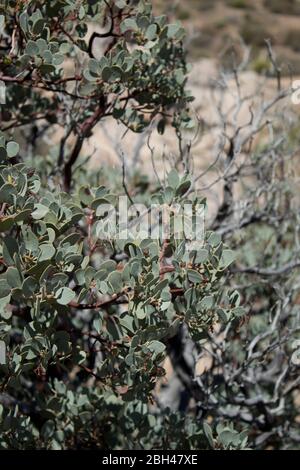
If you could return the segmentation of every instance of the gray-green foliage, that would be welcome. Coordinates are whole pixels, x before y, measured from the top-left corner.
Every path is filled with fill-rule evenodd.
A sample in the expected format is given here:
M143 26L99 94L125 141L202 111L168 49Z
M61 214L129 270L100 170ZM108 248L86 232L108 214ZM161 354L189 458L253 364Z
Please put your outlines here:
M187 251L189 240L177 240L171 235L167 247L172 270L162 275L161 260L166 254L166 241L161 239L105 241L97 238L97 226L101 205L117 198L106 188L79 187L72 195L56 190L50 191L41 187L39 176L23 163L13 165L3 161L0 171L0 188L2 211L0 223L1 243L0 305L1 309L0 338L7 343L7 364L1 367L3 401L8 396L9 406L2 407L1 447L26 448L34 446L51 448L94 447L116 448L121 447L179 447L200 448L208 445L201 424L167 410L161 413L152 405L154 388L164 374L163 364L169 340L184 323L196 341L205 341L208 331L218 322L226 324L243 314L237 293L224 290L222 279L227 267L233 260L232 252L224 247L219 237L209 232L200 251ZM170 200L170 187L155 194L155 199L183 204L189 184L177 177L173 183L174 198ZM241 445L245 438L231 437L224 446ZM8 146L3 137L2 149ZM179 422L178 435L173 432Z
M178 136L192 125L188 109L191 98L185 88L188 69L183 48L184 31L179 23L169 24L165 17L154 15L150 4L141 0L38 0L24 1L8 0L0 5L0 80L5 86L6 103L0 109L0 339L6 343L6 364L0 366L0 448L49 448L53 449L104 448L108 449L129 448L164 449L245 448L248 442L239 421L234 430L222 416L213 421L211 429L201 411L200 387L188 386L197 402L197 409L175 411L159 406L157 392L165 375L164 360L174 352L171 343L184 331L200 349L214 329L236 328L243 316L239 293L224 281L235 256L217 234L207 231L202 249L188 250L189 241L171 235L169 239L119 240L99 240L98 230L102 220L102 206L107 203L117 206L118 184L101 186L96 175L77 165L84 144L100 121L111 116L132 131L139 132L155 122L159 133L163 134L166 124L172 124ZM191 185L190 176L171 171L165 189L137 190L137 198L148 205L153 202L165 205L203 202L189 192ZM43 159L38 158L37 139L44 144L58 127L62 132L61 142ZM25 162L29 153L31 157L31 168ZM19 129L27 143L22 144ZM163 270L167 258L169 270Z
M94 2L85 0L79 4L75 1L54 1L32 1L28 3L7 1L7 8L0 8L3 30L1 34L3 49L0 58L3 68L1 79L6 84L6 109L1 119L11 128L12 121L22 125L32 123L42 118L51 125L55 123L64 128L66 137L58 159L58 166L62 168L65 187L69 189L71 182L71 170L81 150L84 139L89 136L98 122L110 115L136 132L141 132L157 115L159 132L164 132L166 122L170 121L177 130L189 127L191 123L187 110L191 98L185 90L187 68L183 46L184 31L179 23L169 24L165 16L153 16L151 4L141 0L117 1L98 0ZM66 154L64 147L71 132L77 137L73 150ZM11 155L18 152L14 146L6 150ZM15 27L14 42L10 41Z

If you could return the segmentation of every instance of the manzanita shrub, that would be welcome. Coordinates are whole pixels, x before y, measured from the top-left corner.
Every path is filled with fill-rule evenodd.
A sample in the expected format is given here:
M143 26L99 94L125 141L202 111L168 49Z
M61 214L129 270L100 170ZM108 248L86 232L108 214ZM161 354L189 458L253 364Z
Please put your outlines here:
M224 272L233 259L232 252L224 247L218 235L208 231L201 249L189 249L189 240L177 240L171 232L169 239L117 240L112 241L99 239L97 228L101 222L103 204L114 204L117 197L104 187L80 187L71 195L57 190L49 191L41 187L40 178L23 163L13 165L3 160L0 172L2 212L0 224L1 238L1 271L0 284L1 306L1 339L7 344L7 363L2 368L2 392L10 404L2 408L1 447L42 447L63 448L99 446L104 448L131 447L179 447L200 448L205 446L201 426L188 417L159 411L155 405L153 392L165 372L162 364L167 352L168 342L184 323L195 341L201 341L216 322L228 322L243 314L237 292L225 292L222 283ZM170 186L153 196L164 204L176 203L182 205L190 183L185 177L182 181L173 171L169 177ZM165 265L165 259L172 262Z
M191 124L187 109L190 98L184 89L187 69L182 45L183 31L179 24L168 24L166 17L154 17L150 4L140 1L76 0L31 1L7 0L0 9L0 79L5 88L5 103L1 107L0 160L0 338L6 349L5 363L0 366L0 394L1 398L0 449L74 449L85 448L120 449L201 449L209 447L237 449L246 447L247 435L224 422L213 429L198 415L198 408L176 412L160 405L157 394L165 376L164 359L175 352L171 342L181 330L199 346L214 328L240 321L243 312L238 292L226 288L226 271L234 259L233 252L223 244L220 236L208 230L200 245L195 248L187 237L178 238L172 228L167 238L160 235L156 238L109 238L101 236L107 205L114 206L119 224L118 197L123 191L93 183L96 176L81 168L81 177L73 177L74 165L78 159L84 143L100 120L110 115L135 131L141 131L156 118L160 133L168 120L178 132ZM154 203L168 207L172 222L175 216L172 206L206 204L190 191L191 182L188 174L181 175L172 170L165 187L136 196L135 202ZM43 163L35 153L35 141L45 135L52 126L60 126L64 131L50 175L38 175ZM24 129L25 141L19 140L18 129ZM28 154L31 158L30 166L25 162ZM134 204L127 198L128 208Z
M1 80L7 87L6 107L2 114L2 122L6 122L5 131L19 125L38 123L42 119L50 125L56 124L62 127L65 135L57 158L57 166L61 169L65 189L71 189L72 169L80 153L84 140L89 137L97 123L107 117L112 116L134 131L140 132L158 115L158 129L162 134L167 120L178 130L191 124L186 107L191 99L184 89L187 69L182 41L185 32L179 24L168 24L165 16L153 17L151 4L134 0L112 0L84 1L67 0L35 1L5 1L6 6L0 10L1 46L0 56L2 73ZM73 147L65 156L65 144L71 133L76 137ZM29 139L33 141L40 132L36 131Z

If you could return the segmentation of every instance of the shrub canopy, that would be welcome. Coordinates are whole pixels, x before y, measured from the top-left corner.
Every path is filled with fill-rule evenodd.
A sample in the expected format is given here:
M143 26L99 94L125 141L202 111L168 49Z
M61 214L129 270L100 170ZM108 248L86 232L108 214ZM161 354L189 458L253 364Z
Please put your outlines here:
M289 96L289 90L281 90L280 71L268 43L278 82L277 96L266 102L260 89L257 96L243 96L239 78L240 68L233 69L237 92L233 97L233 116L223 108L223 97L229 81L225 73L218 85L221 91L217 112L221 142L204 172L192 171L189 158L190 144L184 145L183 133L192 127L189 105L192 100L185 88L188 70L183 44L184 32L179 23L170 24L165 16L154 16L151 5L141 0L67 0L35 1L9 0L0 6L0 215L0 353L5 349L5 364L0 364L0 449L200 449L289 448L299 446L297 423L299 419L299 294L299 207L293 198L294 189L289 179L298 128L292 128L292 117L281 108L279 119L274 107ZM121 122L126 131L140 133L155 126L160 134L172 125L179 142L175 168L153 181L134 170L127 189L125 156L121 170L88 167L84 144L102 121L108 118ZM222 186L223 201L198 246L185 234L178 238L176 221L177 211L187 205L192 210L207 203L195 190L200 180L204 187ZM148 217L152 203L166 209L170 219L170 233L160 232L154 237L137 235L141 216ZM107 216L110 211L115 215L116 230L123 230L123 213L118 199L124 195L131 215L131 233L118 238L104 235L111 221ZM240 126L238 115L249 104L250 122ZM216 181L207 185L207 172L218 169ZM174 376L167 380L168 363L172 365ZM237 180L242 189L236 201L235 187ZM136 203L144 204L145 212L137 211ZM213 123L204 120L202 124L212 130ZM148 142L154 164L157 156ZM254 140L263 134L263 138L256 147Z

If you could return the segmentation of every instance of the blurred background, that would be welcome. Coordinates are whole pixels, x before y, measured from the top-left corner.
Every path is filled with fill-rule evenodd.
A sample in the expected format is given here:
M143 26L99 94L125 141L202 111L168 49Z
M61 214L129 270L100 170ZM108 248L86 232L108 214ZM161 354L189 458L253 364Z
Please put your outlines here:
M153 4L157 10L165 13L183 22L187 30L187 46L190 61L197 61L205 58L216 60L225 67L231 64L233 51L237 57L241 57L241 41L253 48L249 68L259 74L271 71L270 62L266 54L265 39L270 39L276 48L277 57L281 63L283 75L300 74L299 54L300 50L300 30L299 26L300 6L299 0L154 0Z

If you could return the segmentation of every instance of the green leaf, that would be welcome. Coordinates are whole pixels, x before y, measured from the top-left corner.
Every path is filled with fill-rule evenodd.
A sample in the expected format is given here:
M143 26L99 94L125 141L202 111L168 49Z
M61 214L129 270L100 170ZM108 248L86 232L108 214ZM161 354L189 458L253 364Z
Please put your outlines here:
M28 220L30 218L32 211L31 209L26 209L17 213L15 217L15 222L18 222Z
M54 421L51 420L47 420L43 425L41 429L41 435L43 439L48 440L52 437L55 431L55 425Z
M208 310L212 308L214 303L214 297L212 296L206 296L200 301L199 306L200 309Z
M6 148L7 154L9 158L15 157L19 152L19 144L13 141L9 141L11 142L8 142Z
M218 437L220 441L224 446L226 448L232 444L234 446L238 445L239 441L239 437L238 433L229 429L224 429L218 436Z
M196 301L197 301L197 297L195 288L191 288L186 291L185 290L184 296L186 300L188 309L192 304L193 306Z
M39 54L39 48L36 42L35 42L31 40L27 43L25 51L29 56L33 57Z
M148 345L147 343L147 348L155 354L155 356L156 356L163 353L165 351L166 347L164 344L159 341L155 340L153 341L151 341Z
M29 252L36 253L37 251L39 246L39 242L37 237L32 231L30 228L25 229L24 227L23 234L23 238L26 250L31 251Z
M49 260L54 256L56 251L53 245L51 244L41 244L39 247L40 252L39 257L38 256L39 261Z
M53 55L52 59L52 63L56 66L57 66L61 65L64 61L64 55L57 53Z
M207 249L198 249L196 253L195 263L200 264L206 262L208 258L209 254L209 253Z
M48 269L48 267L50 263L48 260L43 261L39 262L27 270L26 274L28 275L32 275L38 279L41 277L44 272L47 267Z
M157 31L157 27L154 23L147 28L147 30L145 36L149 41L153 41L156 37Z
M102 79L106 82L113 82L120 79L122 76L122 70L120 67L116 66L111 66L113 67L104 67L104 69L102 71Z
M114 260L109 260L105 261L100 265L99 270L103 271L103 270L109 273L116 270L117 264Z
M26 10L25 10L20 14L19 18L19 22L21 27L23 31L24 32L26 33L28 29L28 15Z
M4 297L0 297L0 310L2 318L7 319L11 317L11 312L9 312L5 311L5 307L9 304L11 296L10 293L8 296Z
M6 237L3 241L3 256L4 260L7 265L13 265L15 264L14 257L15 253L17 253L19 248L15 238L11 237Z
M0 220L0 233L8 231L13 226L15 219L16 218L12 216L10 217L4 217L1 219Z
M146 318L147 314L146 306L142 306L139 304L136 308L135 312L136 316L139 320L142 320Z
M233 317L239 318L244 316L246 313L245 309L242 307L237 307L233 309L231 313L232 313Z
M220 267L225 268L226 268L235 261L236 257L236 254L231 250L224 250L221 257L220 263Z
M1 203L5 202L9 204L12 204L14 199L13 197L16 193L16 189L15 186L9 183L5 183L0 189L0 199Z
M188 278L190 282L197 284L202 282L202 276L196 271L192 269L188 269L187 272Z
M170 186L174 189L176 189L179 184L180 180L178 173L174 168L168 175L168 182Z
M74 299L76 295L74 291L67 287L62 287L55 293L55 297L60 305L67 305Z
M47 213L49 212L49 208L42 204L38 203L37 202L34 206L35 209L33 213L32 212L32 217L37 220L44 218Z
M126 315L120 319L120 325L124 327L128 332L134 334L135 330L134 325L134 318L129 315Z
M14 288L18 287L19 289L22 285L22 278L17 268L13 267L9 267L6 272L6 276L7 282L10 286L10 287Z
M206 437L207 437L209 444L213 449L214 447L214 442L212 430L208 423L204 421L203 424L203 429Z
M45 63L46 64L42 64L39 68L41 72L42 73L48 75L46 74L50 74L54 72L55 72L55 66L51 64Z
M5 279L0 279L0 298L3 298L7 297L10 293L11 289L9 284L8 283Z
M172 39L176 37L178 34L179 33L184 32L183 28L181 27L180 23L176 23L168 25L168 32L167 34L168 38Z
M48 51L48 45L44 38L40 38L38 39L37 39L36 43L38 47L39 51L40 54L44 53L47 49Z
M213 247L214 247L218 246L221 242L221 236L219 234L215 233L211 233L211 234L208 239L208 243Z
M39 284L38 283L32 276L28 276L24 281L21 288L23 293L24 297L29 298L33 296L35 294L34 293L38 292L39 288Z
M96 75L98 75L100 73L100 69L99 62L95 59L90 59L89 64L88 62L89 70Z
M39 18L34 24L32 30L32 32L36 35L41 34L41 33L43 30L45 23L45 19L41 18Z
M176 190L176 196L182 196L190 189L191 185L191 181L187 180L180 184Z
M123 284L122 275L120 272L116 271L112 272L111 272L107 278L107 282L111 285L114 293L118 293L122 290Z
M137 30L138 28L136 20L132 18L127 18L129 19L125 19L121 24L121 31L124 32L128 31L129 30Z
M122 332L119 325L118 324L113 318L110 318L107 323L107 330L109 334L113 341L117 341L122 338Z

